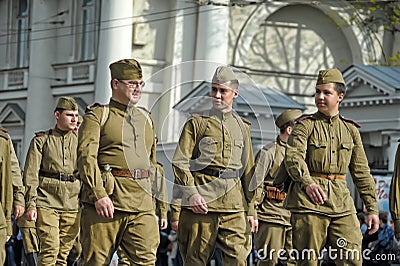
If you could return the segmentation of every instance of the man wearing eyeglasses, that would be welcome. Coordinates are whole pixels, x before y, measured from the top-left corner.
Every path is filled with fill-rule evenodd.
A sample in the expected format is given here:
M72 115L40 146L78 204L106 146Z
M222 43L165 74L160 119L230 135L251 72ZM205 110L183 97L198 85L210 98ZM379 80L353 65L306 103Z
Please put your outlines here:
M141 98L144 83L140 64L135 59L125 59L110 64L112 97L107 107L97 104L88 107L84 120L79 130L78 161L78 167L83 183L81 200L83 204L81 220L81 234L82 254L81 265L109 265L115 251L119 248L131 265L154 265L156 260L156 252L159 241L158 222L154 211L151 190L151 177L155 174L156 156L156 143L153 122L149 112L135 106ZM166 216L161 221L161 228L166 227Z

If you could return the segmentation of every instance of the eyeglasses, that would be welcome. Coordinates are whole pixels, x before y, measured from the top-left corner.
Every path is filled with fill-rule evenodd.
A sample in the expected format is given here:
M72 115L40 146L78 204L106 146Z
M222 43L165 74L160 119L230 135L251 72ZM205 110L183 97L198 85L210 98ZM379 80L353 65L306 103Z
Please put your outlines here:
M129 87L130 88L134 88L134 89L139 87L140 85L141 87L142 89L145 85L145 82L143 81L137 82L139 81L132 81L126 82L122 80L119 80L117 81Z

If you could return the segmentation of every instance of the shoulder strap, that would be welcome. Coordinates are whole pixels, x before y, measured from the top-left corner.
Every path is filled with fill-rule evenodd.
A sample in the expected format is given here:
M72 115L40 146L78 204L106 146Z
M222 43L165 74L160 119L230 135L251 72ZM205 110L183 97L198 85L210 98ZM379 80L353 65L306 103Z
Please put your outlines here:
M361 125L356 122L356 121L346 118L339 114L339 118L343 120L344 121L351 123L357 127L357 128L361 128Z
M198 139L199 140L201 140L203 137L205 133L207 126L209 117L204 115L196 114L191 114L192 116L192 118L197 118L201 119L199 126L198 135L197 133Z

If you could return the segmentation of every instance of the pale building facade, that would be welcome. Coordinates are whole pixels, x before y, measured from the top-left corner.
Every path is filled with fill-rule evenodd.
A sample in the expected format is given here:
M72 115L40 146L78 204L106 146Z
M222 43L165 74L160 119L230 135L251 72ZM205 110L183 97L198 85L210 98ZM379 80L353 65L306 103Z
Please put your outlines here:
M117 59L132 57L142 63L146 85L140 104L150 109L154 118L159 142L159 158L166 166L170 161L183 122L181 114L172 108L189 92L203 81L210 81L216 65L229 64L241 71L240 76L247 82L281 91L312 111L314 87L318 69L336 67L343 71L354 65L371 65L386 64L400 52L400 34L398 30L388 31L361 13L354 1L263 1L227 0L201 1L161 0L0 0L0 125L10 130L22 166L31 139L35 131L51 128L55 123L53 113L57 98L62 95L73 96L78 101L82 115L86 105L96 101L106 103L111 95L108 64ZM380 154L388 161L387 165L393 165L393 152L400 130L398 108L387 110L387 101L375 115L384 117L386 110L397 116L397 122L390 130L377 128L362 130L363 138L368 138L369 143L381 142L379 150L366 148L373 154ZM358 104L346 107L346 115L351 117ZM397 86L389 96L397 99L399 94ZM389 16L383 12L377 12L373 18ZM369 125L367 114L361 121L361 125ZM256 112L243 114L256 117L262 114ZM363 116L371 110L365 107Z

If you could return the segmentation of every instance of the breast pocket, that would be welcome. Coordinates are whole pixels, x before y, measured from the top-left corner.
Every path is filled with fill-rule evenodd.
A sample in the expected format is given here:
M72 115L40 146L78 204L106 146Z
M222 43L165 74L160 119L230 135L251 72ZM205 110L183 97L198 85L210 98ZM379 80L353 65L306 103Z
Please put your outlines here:
M218 141L209 137L204 137L206 138L201 139L199 143L199 145L200 157L204 159L205 158L211 159L215 158L216 154L218 150Z
M340 154L340 158L339 156L340 161L346 165L350 162L352 152L354 144L351 142L344 142L340 144L339 152Z
M326 155L327 143L322 141L311 140L309 143L308 148L308 153L310 158L313 158L314 161L321 161L324 159Z

